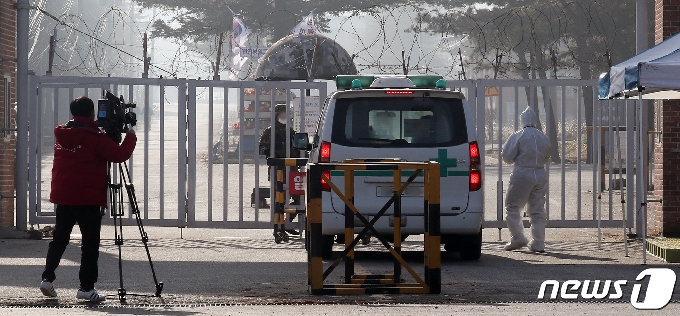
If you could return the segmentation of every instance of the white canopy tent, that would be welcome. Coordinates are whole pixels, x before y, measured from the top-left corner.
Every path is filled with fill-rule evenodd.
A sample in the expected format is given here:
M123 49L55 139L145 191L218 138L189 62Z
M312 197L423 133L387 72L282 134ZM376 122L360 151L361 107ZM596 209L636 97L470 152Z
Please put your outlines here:
M637 170L642 171L648 164L647 150L648 133L646 108L643 104L643 99L656 100L680 99L680 34L676 34L655 46L623 62L611 67L609 71L600 76L598 86L598 94L600 99L626 98L637 97L637 123L634 127L637 132ZM641 211L643 227L643 260L646 264L647 201L647 175L643 176L636 176L636 192L641 192L638 196Z
M680 34L676 34L655 46L625 61L611 67L609 71L600 76L598 85L599 99L605 99L638 96L638 92L642 91L642 99L680 99L680 62Z

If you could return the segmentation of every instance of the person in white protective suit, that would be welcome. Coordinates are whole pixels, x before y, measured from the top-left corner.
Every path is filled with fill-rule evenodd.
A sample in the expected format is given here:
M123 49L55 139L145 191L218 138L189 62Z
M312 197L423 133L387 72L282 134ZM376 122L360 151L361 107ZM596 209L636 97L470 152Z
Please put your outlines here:
M548 137L535 127L538 122L537 114L528 106L525 111L521 113L520 120L522 128L510 136L503 146L501 155L504 162L515 165L511 175L505 203L506 209L506 222L511 235L511 239L504 249L509 251L519 249L528 245L530 250L536 252L544 252L545 228L547 219L544 206L548 180L548 174L544 167L550 156L550 143ZM528 205L527 210L530 219L532 239L531 243L524 235L524 229L520 212L524 205Z

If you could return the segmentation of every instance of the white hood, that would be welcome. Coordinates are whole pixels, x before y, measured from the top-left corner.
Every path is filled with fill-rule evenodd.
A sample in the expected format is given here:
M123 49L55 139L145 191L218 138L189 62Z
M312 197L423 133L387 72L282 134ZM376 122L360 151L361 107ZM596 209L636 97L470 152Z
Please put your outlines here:
M509 137L503 147L501 155L503 159L506 163L513 164L517 167L532 168L543 168L548 161L550 154L550 143L548 138L539 130L534 127L539 123L536 113L531 108L527 107L525 111L521 113L520 120L522 128Z
M533 126L531 127L536 127L538 120L537 114L531 108L527 106L527 108L521 113L520 117L520 121L522 125L522 127Z

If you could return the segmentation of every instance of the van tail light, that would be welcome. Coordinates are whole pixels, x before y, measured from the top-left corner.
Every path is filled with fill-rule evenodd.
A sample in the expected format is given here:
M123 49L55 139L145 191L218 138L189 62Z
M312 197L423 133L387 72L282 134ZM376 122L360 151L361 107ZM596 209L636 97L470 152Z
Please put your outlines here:
M472 191L476 191L480 189L481 187L481 170L470 170L469 190Z
M320 147L319 158L319 162L330 162L331 144L331 143L324 141L323 140Z
M413 94L413 91L405 90L388 90L387 89L386 94L397 95L408 95Z
M476 191L480 189L482 185L481 166L481 162L478 144L474 141L469 143L470 161L469 191Z
M323 175L320 181L321 181L321 187L322 191L326 191L330 192L331 190L331 188L329 184L324 180L323 176L327 177L329 180L330 178L330 170L324 170L322 171L322 175Z
M331 143L324 141L323 140L320 147L319 158L319 162L325 163L330 162ZM330 191L331 189L330 185L322 178L321 179L321 187L322 191ZM325 170L321 172L325 176L329 179L330 179L330 170Z

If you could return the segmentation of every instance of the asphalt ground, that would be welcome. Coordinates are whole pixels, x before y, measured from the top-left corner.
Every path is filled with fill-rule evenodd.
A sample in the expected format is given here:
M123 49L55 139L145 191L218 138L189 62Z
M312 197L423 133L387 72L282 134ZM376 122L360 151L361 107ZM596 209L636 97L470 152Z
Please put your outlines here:
M358 315L467 315L475 316L480 315L589 315L677 315L679 311L677 307L669 306L659 311L636 311L628 304L606 303L600 304L578 303L492 303L488 304L451 304L445 305L423 304L350 304L338 305L334 304L286 305L205 305L167 306L158 307L150 306L122 306L118 307L100 306L86 306L70 308L18 308L14 307L4 308L0 307L0 315L24 315L28 316L61 315L173 315L181 316L200 315L253 315L257 316L270 315L335 315L339 316Z
M98 290L109 298L106 302L94 305L76 300L75 294L78 287L79 235L74 234L57 273L55 285L60 296L56 300L43 297L38 288L49 240L0 239L0 307L0 314L26 314L46 308L60 308L55 310L65 314L81 311L128 314L249 314L254 312L284 314L334 314L334 311L373 311L378 314L394 313L415 314L430 311L440 314L465 312L474 313L520 313L523 308L537 309L551 313L572 312L587 314L617 312L632 313L636 311L630 303L633 284L641 284L644 289L648 280L636 281L636 275L648 268L670 268L678 275L680 265L667 263L647 254L647 265L642 265L641 241L633 239L629 245L629 257L625 256L624 243L619 229L604 229L599 248L596 229L547 229L546 254L534 254L525 249L511 252L503 251L504 241L498 241L498 229L484 229L483 255L479 261L461 261L457 254L442 253L442 293L434 295L375 295L319 296L308 294L306 253L301 239L294 238L287 243L276 244L269 230L180 229L150 227L146 229L149 237L148 245L158 280L165 283L161 297L154 297L155 287L146 253L137 227L125 227L123 231L124 243L121 248L123 271L123 286L127 291L125 305L119 301L117 291L120 286L118 263L118 247L114 242L113 227L105 226L102 233ZM621 299L589 299L563 300L537 299L541 284L546 280L613 280L627 280ZM391 257L375 242L357 247L357 271L378 274L389 273L393 267ZM422 239L408 238L404 243L404 256L417 273L422 273ZM680 291L676 282L671 303L659 312L680 311ZM342 265L327 278L326 283L342 283ZM502 230L502 239L507 240L507 230ZM404 280L409 281L408 273L404 270ZM342 249L336 245L336 255ZM319 306L332 306L326 310Z

